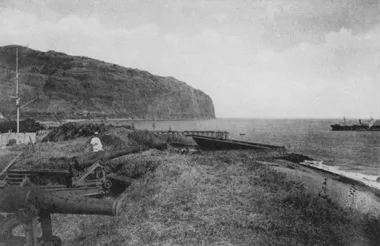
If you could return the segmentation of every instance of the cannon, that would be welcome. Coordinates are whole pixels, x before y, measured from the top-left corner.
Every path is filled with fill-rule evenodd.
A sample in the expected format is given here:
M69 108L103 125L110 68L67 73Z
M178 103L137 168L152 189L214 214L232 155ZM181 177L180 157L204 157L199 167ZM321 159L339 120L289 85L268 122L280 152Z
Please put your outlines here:
M87 168L84 172L74 176L72 169L66 170L50 170L44 169L26 170L18 169L8 170L5 174L3 181L8 184L14 186L22 186L26 182L30 182L35 185L36 185L41 189L51 191L55 193L65 194L74 194L78 196L96 196L109 194L112 183L107 177L103 166L97 162Z
M28 246L47 245L60 246L61 242L60 238L53 235L52 230L51 213L70 214L92 214L114 216L120 212L121 201L114 201L68 195L58 195L46 190L41 189L36 186L24 187L11 186L5 183L4 187L0 188L0 212L14 214L9 217L14 220L16 218L18 222L26 224L26 237L17 237L12 235L12 229L19 224L9 222L10 226L6 229L7 218L0 218L0 242L7 243L4 245L16 245L17 242L26 241ZM40 221L42 230L42 237L37 239L36 227L37 219Z
M7 166L0 174L0 182L4 181L9 184L15 186L20 186L27 180L38 186L42 189L65 195L70 194L74 194L80 196L96 196L108 194L111 192L111 186L112 188L112 193L119 193L131 184L131 180L125 177L119 176L115 174L107 174L106 171L107 167L104 165L106 161L127 154L139 152L141 148L128 148L123 150L107 151L93 152L74 157L74 161L69 164L69 170L59 170L37 169L30 170L14 169L9 170L12 166L20 154L10 163ZM74 170L79 171L75 176L74 174Z
M81 156L74 157L74 162L73 167L77 170L83 170L97 162L105 163L108 160L118 157L129 154L140 152L142 149L138 147L130 147L132 148L120 149L122 150L104 151L92 152L85 154Z

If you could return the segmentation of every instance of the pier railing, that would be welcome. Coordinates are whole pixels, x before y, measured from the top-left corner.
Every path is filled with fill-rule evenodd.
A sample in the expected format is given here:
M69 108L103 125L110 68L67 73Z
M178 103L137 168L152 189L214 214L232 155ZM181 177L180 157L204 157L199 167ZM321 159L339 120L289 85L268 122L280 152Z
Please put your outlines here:
M156 134L161 135L171 135L175 136L176 135L189 136L194 135L201 136L212 137L222 139L228 139L229 137L229 132L225 131L152 131Z

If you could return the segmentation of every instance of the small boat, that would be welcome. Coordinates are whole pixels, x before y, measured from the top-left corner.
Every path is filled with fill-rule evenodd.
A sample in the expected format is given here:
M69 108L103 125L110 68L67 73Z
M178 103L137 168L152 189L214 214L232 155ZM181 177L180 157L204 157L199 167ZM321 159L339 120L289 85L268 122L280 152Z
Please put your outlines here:
M285 147L281 146L270 145L257 143L227 139L225 139L210 137L195 135L188 135L191 136L201 149L210 150L221 150L244 149L248 149L271 150L277 150L281 149L285 150Z

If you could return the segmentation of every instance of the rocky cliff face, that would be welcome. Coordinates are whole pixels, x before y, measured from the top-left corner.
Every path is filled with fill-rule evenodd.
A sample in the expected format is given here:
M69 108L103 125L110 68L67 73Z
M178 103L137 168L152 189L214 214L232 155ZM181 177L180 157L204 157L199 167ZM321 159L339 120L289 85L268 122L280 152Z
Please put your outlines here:
M15 118L15 99L9 97L15 94L15 52L18 47L19 59L19 69L21 106L34 98L38 98L20 110L22 118L31 117L42 119L48 119L53 117L74 118L99 117L151 119L202 119L215 117L213 103L210 97L201 91L190 87L185 83L170 77L162 77L153 75L148 72L124 67L85 57L71 56L54 51L42 52L19 46L5 46L0 48L0 112L7 117Z

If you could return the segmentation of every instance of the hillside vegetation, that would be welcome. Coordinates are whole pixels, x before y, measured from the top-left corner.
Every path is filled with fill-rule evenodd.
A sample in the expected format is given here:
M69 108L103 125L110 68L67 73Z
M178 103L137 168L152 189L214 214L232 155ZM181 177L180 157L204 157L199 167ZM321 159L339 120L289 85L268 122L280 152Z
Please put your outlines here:
M8 96L15 94L15 66L16 62L15 53L17 46L19 54L20 88L21 104L24 104L37 97L38 99L22 109L21 116L26 117L33 117L38 119L110 117L116 118L165 119L202 119L215 117L213 103L210 97L203 92L193 88L183 82L170 77L162 77L153 75L146 71L124 67L85 57L71 56L55 51L42 52L24 47L11 45L0 47L0 113L9 118L15 118L15 101Z

